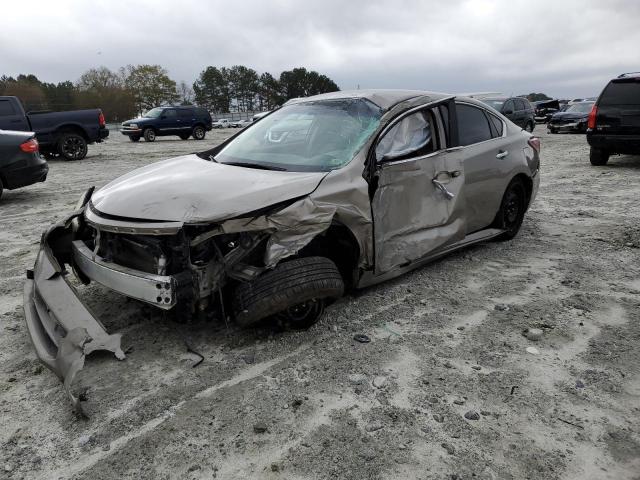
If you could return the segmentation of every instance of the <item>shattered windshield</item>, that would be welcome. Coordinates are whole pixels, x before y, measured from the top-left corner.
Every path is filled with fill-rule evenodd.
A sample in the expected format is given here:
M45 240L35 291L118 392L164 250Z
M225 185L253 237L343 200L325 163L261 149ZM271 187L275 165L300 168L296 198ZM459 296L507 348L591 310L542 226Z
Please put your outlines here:
M590 102L591 103L578 103L571 105L565 110L566 112L581 113L589 113L591 110L594 103Z
M145 118L158 118L162 113L163 109L161 108L153 108L145 113L143 116Z
M498 111L500 111L502 107L505 102L505 100L499 99L480 99L482 102L489 106Z
M379 125L381 111L377 106L365 99L340 99L299 103L286 106L273 113L242 133L214 157L216 162L256 168L293 171L330 171L346 165L359 150Z

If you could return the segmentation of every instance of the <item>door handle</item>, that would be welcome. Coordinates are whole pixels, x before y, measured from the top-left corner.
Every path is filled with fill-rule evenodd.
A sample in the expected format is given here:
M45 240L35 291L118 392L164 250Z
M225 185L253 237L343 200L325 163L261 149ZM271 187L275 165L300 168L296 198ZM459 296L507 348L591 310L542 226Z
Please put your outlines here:
M508 156L509 154L509 152L507 151L500 150L496 156L497 159L502 159Z
M432 178L432 183L441 191L447 200L452 200L456 195L452 193L448 190L447 189L443 183L434 178L433 180Z

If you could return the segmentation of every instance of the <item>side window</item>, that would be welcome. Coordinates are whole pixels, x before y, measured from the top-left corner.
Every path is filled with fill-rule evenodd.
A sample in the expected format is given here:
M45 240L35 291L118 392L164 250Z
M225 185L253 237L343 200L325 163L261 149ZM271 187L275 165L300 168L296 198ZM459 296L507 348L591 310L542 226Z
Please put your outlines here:
M523 100L519 99L515 99L514 101L516 106L516 110L518 111L522 111L525 110L525 105Z
M463 104L456 104L456 109L458 129L459 141L461 146L465 146L485 141L492 138L489 122L483 110L474 106Z
M163 115L168 119L176 119L177 117L177 111L174 109L167 109L163 111Z
M0 116L5 116L14 115L17 113L16 112L13 105L12 104L9 100L0 100Z
M504 105L501 111L503 113L507 113L505 112L511 111L511 112L515 111L515 107L514 102L513 100L508 100Z
M487 113L492 125L492 133L493 137L501 137L503 133L503 130L504 126L502 120L496 116L490 113Z
M194 111L190 109L181 109L180 111L179 109L179 114L180 118L189 119L193 117L194 115Z
M376 147L376 161L398 159L424 155L435 151L429 114L424 111L419 111L411 114L398 121L391 129L387 131Z

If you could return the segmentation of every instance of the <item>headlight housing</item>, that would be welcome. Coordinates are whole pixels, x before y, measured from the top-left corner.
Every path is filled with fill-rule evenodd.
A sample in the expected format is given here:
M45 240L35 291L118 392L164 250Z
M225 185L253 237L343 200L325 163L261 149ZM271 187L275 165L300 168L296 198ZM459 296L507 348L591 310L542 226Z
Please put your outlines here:
M129 128L136 129L138 128L138 125L134 123L132 123L128 125Z

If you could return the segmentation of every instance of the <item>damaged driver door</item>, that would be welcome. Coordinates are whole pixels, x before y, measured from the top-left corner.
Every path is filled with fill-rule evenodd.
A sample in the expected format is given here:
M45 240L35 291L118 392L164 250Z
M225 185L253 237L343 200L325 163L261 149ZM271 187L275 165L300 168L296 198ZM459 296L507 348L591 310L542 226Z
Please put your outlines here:
M438 110L429 108L408 112L389 125L378 141L375 152L378 182L372 201L372 210L374 222L375 266L376 276L405 266L464 238L466 227L464 186L465 182L463 152L456 149L446 150L445 126Z

